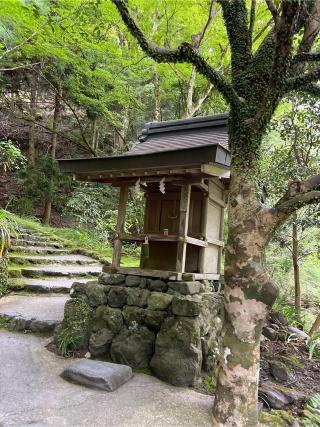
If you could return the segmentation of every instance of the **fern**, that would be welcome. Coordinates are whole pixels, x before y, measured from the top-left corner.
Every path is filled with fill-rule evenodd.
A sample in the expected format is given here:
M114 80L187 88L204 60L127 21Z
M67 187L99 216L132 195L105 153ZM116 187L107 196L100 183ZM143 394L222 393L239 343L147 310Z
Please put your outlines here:
M320 426L320 393L317 393L310 397L307 401L306 408L303 413L303 425L306 427L313 427Z
M311 359L314 357L312 356L320 357L320 331L316 333L309 339L307 344L309 349L309 359Z

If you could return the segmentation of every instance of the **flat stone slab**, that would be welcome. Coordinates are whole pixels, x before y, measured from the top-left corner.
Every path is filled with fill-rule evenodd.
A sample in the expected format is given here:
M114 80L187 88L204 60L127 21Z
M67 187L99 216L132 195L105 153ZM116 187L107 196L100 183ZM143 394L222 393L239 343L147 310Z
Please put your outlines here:
M33 254L66 254L70 253L70 251L66 249L60 249L49 247L44 245L36 246L28 246L30 247L24 246L17 246L13 245L10 249L10 252L21 252Z
M65 265L53 265L34 267L26 267L21 269L21 274L26 277L56 276L70 276L68 277L77 276L89 276L87 275L98 276L101 272L103 267L99 264L95 264L88 266L77 266L70 264Z
M7 319L10 329L18 331L27 330L34 332L47 332L52 331L55 327L63 318L65 302L70 298L67 296L46 296L10 295L0 299L0 318Z
M133 374L132 370L129 366L100 361L83 359L73 364L64 370L61 375L64 379L87 387L91 387L101 389L110 392L114 391L132 378Z
M76 264L81 265L96 264L97 260L87 256L74 254L67 254L63 255L42 255L36 256L26 255L22 256L18 255L10 255L9 257L10 261L16 264L23 264L27 263L38 264L49 264L47 263L56 264Z
M211 414L213 402L213 397L198 393L191 389L179 388L169 385L149 375L138 373L122 387L111 393L92 388L78 386L62 379L60 375L63 369L69 366L71 361L56 355L46 350L45 346L47 339L34 335L17 333L0 330L0 397L0 424L4 427L40 426L53 427L71 426L84 427L193 427L197 426L206 427L212 427Z
M32 292L63 293L69 293L72 285L75 281L80 282L86 283L89 278L79 277L71 277L73 278L65 277L54 277L46 279L45 278L41 279L25 278L9 279L9 285L10 289L18 291L23 290Z
M21 239L15 239L17 240L13 240L12 243L13 245L24 246L40 246L44 244L49 247L58 248L62 248L63 246L61 243L57 242L45 241L45 242L41 240Z

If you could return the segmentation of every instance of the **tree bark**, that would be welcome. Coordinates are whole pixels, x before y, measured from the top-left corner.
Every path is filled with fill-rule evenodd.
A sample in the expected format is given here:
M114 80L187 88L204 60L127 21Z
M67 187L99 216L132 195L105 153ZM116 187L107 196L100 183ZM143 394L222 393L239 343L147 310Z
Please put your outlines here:
M292 228L292 260L294 276L295 296L295 311L298 322L301 323L301 293L300 276L299 261L298 263L299 255L299 244L298 239L297 220L297 216L295 213L293 217Z
M225 306L226 316L222 334L223 338L215 401L213 411L214 426L240 427L257 425L258 419L258 409L257 404L259 373L260 345L260 336L266 316L278 295L278 288L264 269L263 262L264 250L269 238L268 230L256 190L255 182L249 178L251 172L232 169L228 209L229 215L229 233L226 247L225 270Z
M316 333L320 328L320 313L319 313L311 328L309 332L309 334L312 338L312 335Z
M52 126L51 153L52 161L53 163L56 157L56 152L58 141L58 135L61 119L61 111L62 113L61 104L61 95L57 93L55 96L55 102L53 122ZM43 222L46 226L50 224L52 208L52 194L53 178L51 178L49 182L48 189L48 196L45 202L43 218Z
M28 155L28 161L30 165L34 165L36 157L36 125L35 120L37 104L38 87L39 81L39 77L37 71L33 69L30 84L30 114L32 118L32 121L29 126L29 132Z

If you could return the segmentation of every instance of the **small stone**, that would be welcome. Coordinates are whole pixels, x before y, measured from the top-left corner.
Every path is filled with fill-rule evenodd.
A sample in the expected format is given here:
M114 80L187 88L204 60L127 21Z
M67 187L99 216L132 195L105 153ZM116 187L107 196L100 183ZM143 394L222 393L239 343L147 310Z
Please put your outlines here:
M269 362L270 371L274 378L278 381L285 382L289 382L292 378L290 371L284 363L280 362L272 361L273 362Z
M160 280L151 280L148 286L151 292L152 291L165 292L168 290L168 286L164 281Z
M200 282L195 281L185 282L181 282L183 281L179 282L168 282L168 287L174 291L175 291L185 295L190 295L194 294L199 293L201 289L201 285Z
M291 403L291 399L289 398L284 394L283 393L272 386L272 383L268 382L269 383L263 383L259 388L259 396L260 396L265 400L266 400L270 407L276 409L281 409L287 405Z
M104 272L100 274L98 278L98 282L101 284L106 285L110 276L110 274L108 273L104 273Z
M126 288L119 286L114 286L110 291L108 295L108 304L112 307L122 307L126 304L127 298L127 292Z
M306 341L311 337L303 331L299 329L292 326L289 326L288 329L291 333L297 336L297 338L302 340Z
M146 310L146 314L144 320L145 324L152 329L159 330L164 320L167 316L167 315L166 311L162 311Z
M127 304L131 306L145 307L148 303L148 299L150 295L149 291L145 289L134 288L132 289L128 289L127 292L128 293Z
M148 288L147 287L147 279L145 277L141 277L141 279L139 287L142 289Z
M200 313L202 305L202 302L200 298L190 296L180 297L175 296L172 301L172 313L179 316L184 316L191 317L198 316Z
M113 391L132 378L133 374L132 369L128 366L99 361L87 360L80 360L67 368L61 373L62 378L75 383L89 387L101 389L107 391Z
M133 323L140 324L144 323L145 314L145 310L142 308L130 306L125 306L123 310L123 316L126 324L129 325Z
M273 341L277 339L277 330L276 332L273 328L266 326L264 328L263 326L262 333L263 335L270 340Z
M87 359L90 359L91 357L91 353L90 352L86 352L85 356L83 356Z
M171 303L174 296L158 292L152 292L148 300L148 308L151 310L166 310Z
M135 276L131 275L133 276L126 276L125 282L125 286L131 287L135 287L140 285L141 279L141 277L139 276Z
M99 280L102 284L107 285L119 285L124 283L126 278L126 276L121 274L116 274L101 273L99 277Z

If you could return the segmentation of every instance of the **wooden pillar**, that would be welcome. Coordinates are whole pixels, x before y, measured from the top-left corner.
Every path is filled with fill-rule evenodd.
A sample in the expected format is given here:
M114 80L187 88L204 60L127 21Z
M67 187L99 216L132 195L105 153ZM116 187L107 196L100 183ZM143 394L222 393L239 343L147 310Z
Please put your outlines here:
M119 238L124 229L125 220L126 206L128 199L128 194L129 186L120 186L120 192L118 210L117 222L116 227L116 232L113 246L112 267L119 267L121 258L122 242L120 238Z
M207 192L204 197L202 204L202 208L201 229L201 233L204 238L205 242L207 239L208 219L208 211L209 197L209 193ZM205 260L206 248L204 247L200 248L199 261L199 273L206 273L205 268Z
M179 229L178 234L179 238L177 250L176 271L179 272L185 272L186 251L187 247L186 239L188 230L190 201L191 185L189 184L184 184L181 188L180 208L179 225Z

